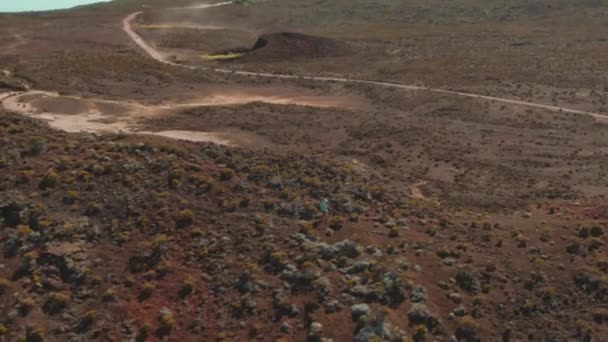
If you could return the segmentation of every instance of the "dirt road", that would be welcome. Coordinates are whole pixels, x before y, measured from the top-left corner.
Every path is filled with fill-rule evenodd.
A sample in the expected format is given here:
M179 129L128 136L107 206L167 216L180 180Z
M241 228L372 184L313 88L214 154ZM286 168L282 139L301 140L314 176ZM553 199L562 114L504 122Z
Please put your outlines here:
M241 104L253 102L263 102L277 104L289 104L320 107L338 107L352 110L353 103L350 99L318 96L297 96L284 93L279 89L271 94L257 94L250 89L243 88L241 93L228 94L224 93L201 98L194 98L189 101L151 105L147 105L126 101L117 101L97 99L86 99L74 96L61 96L56 93L32 90L25 92L0 93L0 106L8 110L46 120L53 127L70 132L114 132L119 131L137 133L138 119L159 114L164 111L177 110L205 106L219 106ZM243 71L178 64L167 60L164 54L137 34L133 28L133 23L142 12L135 12L124 18L122 23L123 29L136 45L157 62L181 68L206 70L226 74L234 74L243 76L326 82L362 84L412 91L424 91L472 98L482 100L568 113L593 116L598 121L608 123L608 115L549 105L443 89L381 81L334 77L289 75ZM207 139L220 143L226 143L227 139L221 139L208 132L194 132L171 131L159 135L179 139L201 141ZM232 2L222 2L217 4L199 5L190 8L203 9L228 5Z
M130 38L152 58L161 63L183 68L194 69L208 70L220 73L231 74L245 76L261 77L283 79L299 79L326 82L366 84L411 91L427 91L437 93L446 94L514 105L543 109L558 112L562 112L576 114L588 115L602 121L608 120L608 115L604 114L590 112L563 107L504 98L443 89L381 81L363 80L347 78L295 75L290 75L229 70L230 69L200 67L174 63L169 61L155 48L150 45L132 29L132 22L143 12L135 12L126 17L123 21L123 28ZM222 2L217 4L201 5L186 7L201 9L224 6L232 4L232 2Z
M232 132L228 133L177 131L145 132L139 130L141 122L149 119L192 108L241 105L256 102L280 105L293 105L323 108L337 108L357 110L366 106L356 98L335 96L321 96L282 89L266 88L239 87L239 89L220 89L202 96L194 96L190 99L177 102L146 104L133 101L120 101L64 95L53 92L34 90L23 92L14 92L0 93L0 106L8 111L47 121L51 127L68 132L111 133L119 132L152 134L180 140L197 141L207 141L225 145L234 145L240 142L247 142L255 139L245 136L240 132Z
M194 69L197 67L178 64L174 63L166 60L162 53L150 45L141 37L134 31L132 27L132 22L143 12L139 11L131 14L123 20L123 29L132 40L151 57L158 62L170 65ZM204 4L181 8L184 9L203 9L223 6L231 4L233 2L220 2L222 3L210 4Z

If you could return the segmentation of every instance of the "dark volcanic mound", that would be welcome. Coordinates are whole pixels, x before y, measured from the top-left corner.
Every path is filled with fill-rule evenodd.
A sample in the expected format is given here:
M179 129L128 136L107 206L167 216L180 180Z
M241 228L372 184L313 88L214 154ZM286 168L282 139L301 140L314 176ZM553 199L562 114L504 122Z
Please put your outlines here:
M347 52L347 46L343 43L329 38L319 37L298 33L282 32L262 35L256 42L251 50L244 58L265 60L272 59L291 59L300 58L307 59L314 58L333 57L343 55Z

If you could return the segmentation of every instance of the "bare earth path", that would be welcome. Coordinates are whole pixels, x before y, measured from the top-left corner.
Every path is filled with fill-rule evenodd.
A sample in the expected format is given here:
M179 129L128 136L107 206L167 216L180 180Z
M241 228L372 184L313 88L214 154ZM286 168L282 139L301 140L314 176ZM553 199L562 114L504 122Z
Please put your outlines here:
M119 132L156 135L174 139L201 142L211 142L223 145L249 145L252 141L261 142L245 132L236 130L228 132L172 131L149 132L141 130L141 123L147 119L163 116L173 112L190 108L240 105L255 102L283 105L295 105L322 108L352 108L358 101L349 97L338 97L297 94L279 89L266 89L239 87L240 90L228 89L219 90L202 96L170 103L146 104L130 101L119 101L63 95L53 92L34 90L24 92L0 93L0 104L6 110L46 121L52 127L66 132L111 133Z
M211 68L192 66L170 62L164 57L162 53L150 45L132 29L132 21L136 19L142 12L135 12L126 17L123 21L123 28L132 40L152 58L161 63L183 68L209 70L219 73L227 73L244 76L250 76L283 79L300 79L326 82L349 83L363 84L386 87L411 91L427 91L490 101L560 112L576 114L588 115L603 121L608 120L608 115L604 114L590 112L563 107L517 100L450 90L389 82L330 77L305 76L239 71L217 68ZM206 5L202 4L191 7L201 9L223 6L232 4L232 2L223 2L219 3Z
M227 145L231 138L227 133L221 136L211 132L169 131L163 132L137 132L137 119L165 111L182 109L191 107L232 105L259 101L277 104L290 104L320 107L331 107L350 108L347 100L320 96L303 96L255 95L245 88L246 95L222 94L180 103L173 103L149 106L128 101L116 101L96 99L86 99L74 96L61 96L55 93L32 90L24 92L15 92L0 94L0 106L8 110L28 115L48 121L52 127L70 132L110 132L123 131L133 133L148 133L178 139L197 141L208 141ZM123 19L122 28L135 44L157 62L181 68L206 70L218 73L267 78L362 84L412 91L425 91L547 110L591 116L597 120L608 123L608 115L543 104L437 88L388 82L335 77L289 75L243 71L178 64L167 60L164 54L146 41L134 31L132 24L142 11L131 13ZM229 5L233 2L221 2L221 3L195 5L187 8L204 9ZM50 105L45 99L59 102L63 110L77 111L73 113L58 110L47 110ZM121 116L117 114L108 115L106 108L121 112ZM36 108L35 101L47 103L41 108ZM30 103L23 99L31 99ZM80 107L84 108L78 113Z

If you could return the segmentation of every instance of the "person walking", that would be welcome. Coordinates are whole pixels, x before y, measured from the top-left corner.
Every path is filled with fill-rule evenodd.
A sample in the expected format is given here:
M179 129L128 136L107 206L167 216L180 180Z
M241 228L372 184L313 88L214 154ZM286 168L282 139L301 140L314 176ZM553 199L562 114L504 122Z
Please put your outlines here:
M329 203L327 198L323 198L320 203L320 210L323 216L327 216L329 212Z

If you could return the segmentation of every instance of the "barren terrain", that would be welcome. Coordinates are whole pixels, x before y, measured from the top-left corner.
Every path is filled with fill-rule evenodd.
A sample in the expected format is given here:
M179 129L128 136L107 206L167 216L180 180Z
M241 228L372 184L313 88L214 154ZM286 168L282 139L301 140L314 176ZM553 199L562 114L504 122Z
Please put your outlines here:
M275 341L604 341L608 335L608 261L606 257L608 214L608 151L605 64L602 53L608 4L601 1L559 2L439 1L245 1L203 4L181 1L125 0L62 11L0 16L0 322L0 340ZM329 213L324 216L319 207L322 198L329 199Z

